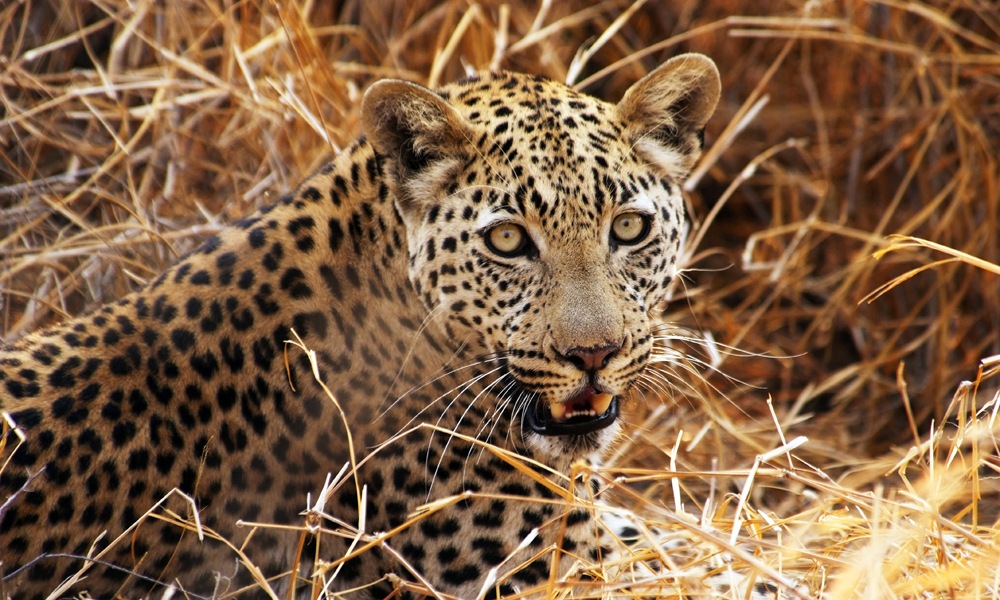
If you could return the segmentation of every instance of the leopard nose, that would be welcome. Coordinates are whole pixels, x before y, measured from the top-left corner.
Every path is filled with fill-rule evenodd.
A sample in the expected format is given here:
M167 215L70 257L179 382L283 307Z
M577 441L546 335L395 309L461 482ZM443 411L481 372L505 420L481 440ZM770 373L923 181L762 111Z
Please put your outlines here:
M605 367L613 356L621 347L621 342L585 348L581 347L572 348L562 354L565 359L582 371L587 372L597 371Z

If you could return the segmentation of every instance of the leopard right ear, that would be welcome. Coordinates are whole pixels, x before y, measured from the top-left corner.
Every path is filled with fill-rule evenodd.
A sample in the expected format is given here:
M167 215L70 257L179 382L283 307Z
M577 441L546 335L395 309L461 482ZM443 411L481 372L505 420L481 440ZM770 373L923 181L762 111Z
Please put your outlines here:
M424 198L439 184L444 182L454 169L462 164L471 146L472 134L464 118L438 94L420 85L400 80L385 80L373 84L364 95L361 108L361 119L364 132L376 151L386 158L390 177L397 188L397 195L407 200Z
M644 77L630 88L615 108L626 125L626 134L639 153L677 179L685 177L699 157L702 147L702 133L720 98L720 75L715 65L708 57L698 54L684 54L671 59Z

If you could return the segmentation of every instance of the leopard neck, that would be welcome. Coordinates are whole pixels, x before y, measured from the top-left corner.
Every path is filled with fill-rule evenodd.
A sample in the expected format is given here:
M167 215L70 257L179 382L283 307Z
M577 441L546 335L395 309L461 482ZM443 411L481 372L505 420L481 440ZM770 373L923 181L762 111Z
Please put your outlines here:
M294 332L314 354L328 386L342 403L349 404L362 397L365 404L397 397L434 377L450 362L461 361L481 350L465 342L458 353L454 339L443 320L430 318L408 277L407 233L382 174L381 160L364 140L356 144L271 207L229 229L223 245L234 245L242 263L258 274L253 297L259 312L267 312L268 298L276 296L277 310L266 330L275 332L273 343L277 344L278 331ZM296 353L304 376L310 378L306 354ZM287 377L283 368L268 364L273 378Z
M106 384L126 394L149 386L162 390L163 402L177 393L176 383L193 371L202 385L201 394L224 409L238 400L252 413L282 415L293 421L302 420L301 402L307 415L322 412L309 407L325 400L325 392L313 382L311 356L290 343L299 341L312 352L324 383L355 423L377 415L380 408L434 378L447 363L475 353L469 346L457 354L446 327L429 316L408 279L406 231L383 179L380 161L369 145L361 141L274 204L231 225L163 273L145 289L51 333L83 340L95 362L110 371ZM24 339L25 346L41 346L45 335Z

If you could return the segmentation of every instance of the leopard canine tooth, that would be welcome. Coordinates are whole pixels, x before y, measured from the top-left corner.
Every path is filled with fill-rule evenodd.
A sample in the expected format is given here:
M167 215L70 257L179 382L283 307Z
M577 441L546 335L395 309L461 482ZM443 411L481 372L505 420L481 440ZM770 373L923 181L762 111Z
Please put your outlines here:
M605 393L595 394L591 399L591 404L594 411L599 415L603 415L609 407L613 398L611 394Z
M558 420L562 419L565 415L567 409L565 403L553 403L549 405L550 412L553 419Z

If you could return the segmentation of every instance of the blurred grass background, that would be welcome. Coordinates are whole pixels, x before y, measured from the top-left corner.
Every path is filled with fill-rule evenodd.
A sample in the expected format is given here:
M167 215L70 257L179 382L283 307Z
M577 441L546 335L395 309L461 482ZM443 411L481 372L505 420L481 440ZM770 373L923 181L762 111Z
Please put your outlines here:
M985 0L706 1L362 2L20 0L0 6L0 339L8 341L133 291L227 222L272 202L358 135L358 104L366 85L386 76L432 85L459 79L470 70L498 68L543 74L613 102L640 76L674 54L695 50L715 59L723 76L723 99L706 132L706 154L686 194L694 224L684 282L663 312L677 335L662 348L663 361L631 412L629 442L612 466L626 474L621 497L641 512L680 507L717 527L742 527L743 536L766 541L753 552L796 573L792 578L831 597L997 597L996 418L1000 340L1000 6ZM770 457L757 473L754 458L799 436L810 440L788 456ZM930 240L951 252L889 238L890 233ZM671 468L693 475L675 479Z

